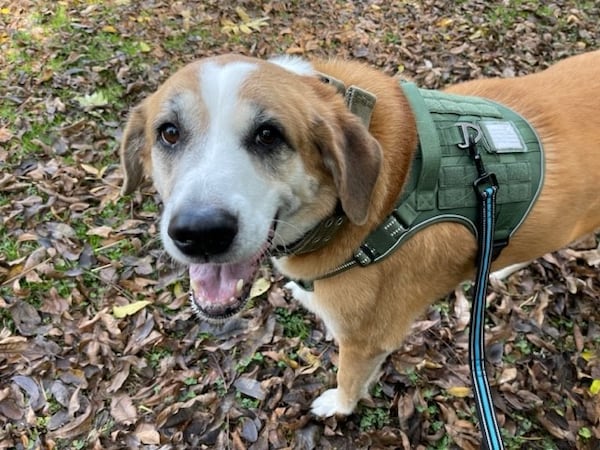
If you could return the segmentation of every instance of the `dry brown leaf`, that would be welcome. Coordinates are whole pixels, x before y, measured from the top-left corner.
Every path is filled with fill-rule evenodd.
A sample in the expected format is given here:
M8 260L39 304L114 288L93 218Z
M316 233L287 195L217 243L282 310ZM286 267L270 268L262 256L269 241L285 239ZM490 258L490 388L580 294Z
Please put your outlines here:
M88 404L84 412L76 417L66 425L56 430L47 434L52 438L59 439L72 439L88 431L92 422L93 415L92 417L93 408L91 404Z
M124 393L120 393L115 395L111 398L110 413L117 423L132 424L137 421L137 411L130 396Z
M502 372L498 380L498 384L502 384L511 382L517 378L517 369L514 367L506 367Z
M147 423L139 423L135 430L135 434L136 436L142 444L155 445L160 444L160 435L153 424Z
M454 292L455 296L454 307L454 313L456 317L456 328L459 332L464 330L468 325L470 321L470 302L467 300L464 289L462 287L458 287Z
M112 227L107 226L103 225L104 226L100 226L92 228L87 231L87 235L94 236L99 236L104 238L108 238L114 231Z
M0 143L5 143L9 141L13 138L13 134L10 131L10 130L5 127L0 127Z

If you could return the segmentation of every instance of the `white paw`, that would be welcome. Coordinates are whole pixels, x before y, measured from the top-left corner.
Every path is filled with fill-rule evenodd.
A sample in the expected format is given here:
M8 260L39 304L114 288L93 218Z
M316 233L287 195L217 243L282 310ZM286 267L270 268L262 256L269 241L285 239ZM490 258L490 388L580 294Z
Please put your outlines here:
M310 303L312 296L311 292L305 290L294 281L289 281L283 286L291 292L292 296L303 304Z
M341 400L342 395L339 389L329 389L320 395L318 398L313 401L311 410L314 415L321 417L329 417L337 414L342 415L347 415L351 414L355 406L355 403L349 404Z

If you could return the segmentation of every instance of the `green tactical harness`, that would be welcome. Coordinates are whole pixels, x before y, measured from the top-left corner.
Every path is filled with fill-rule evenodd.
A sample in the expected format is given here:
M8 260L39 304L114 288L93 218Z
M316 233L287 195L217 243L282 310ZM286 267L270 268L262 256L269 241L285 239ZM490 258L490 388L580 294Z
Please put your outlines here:
M460 96L432 90L420 89L411 83L402 83L401 87L410 104L416 120L419 144L408 181L392 214L368 236L354 256L362 266L387 255L421 229L438 222L451 221L464 224L476 235L476 225L479 203L472 184L479 176L469 149L469 140L473 139L487 171L495 174L498 186L496 229L493 241L498 249L506 245L510 237L523 222L538 196L543 180L544 161L542 146L536 132L526 120L512 110L492 101L476 97Z
M495 175L498 187L494 241L495 257L502 249L527 216L537 198L543 182L544 162L542 145L535 131L523 117L506 107L486 99L418 88L412 83L401 82L401 87L410 105L416 121L419 143L408 178L396 207L377 228L368 235L349 261L316 279L331 277L356 265L365 266L382 260L417 232L432 224L448 221L464 224L477 236L478 197L473 186L475 180L479 178L477 163ZM285 254L301 254L316 250L324 245L347 220L339 207L333 215L319 224ZM337 80L327 78L326 82L333 83L346 97L348 107L368 125L371 111L364 104L374 105L375 96L352 85L347 91ZM474 161L474 151L481 156L481 161ZM301 282L308 289L312 283Z

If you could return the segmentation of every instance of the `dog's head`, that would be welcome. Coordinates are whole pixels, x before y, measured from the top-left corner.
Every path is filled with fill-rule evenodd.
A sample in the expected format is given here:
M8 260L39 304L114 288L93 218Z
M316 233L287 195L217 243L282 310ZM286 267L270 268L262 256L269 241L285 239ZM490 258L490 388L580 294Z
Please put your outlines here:
M165 248L174 259L188 266L195 307L205 318L216 320L232 315L242 307L261 261L273 246L284 246L295 242L334 210L338 201L351 222L361 225L367 220L372 193L380 170L381 149L357 117L347 110L341 95L321 81L308 62L299 59L283 58L266 61L236 56L224 56L202 60L184 67L132 111L122 140L121 157L124 174L124 194L136 189L145 172L150 174L164 204L161 222L161 235Z

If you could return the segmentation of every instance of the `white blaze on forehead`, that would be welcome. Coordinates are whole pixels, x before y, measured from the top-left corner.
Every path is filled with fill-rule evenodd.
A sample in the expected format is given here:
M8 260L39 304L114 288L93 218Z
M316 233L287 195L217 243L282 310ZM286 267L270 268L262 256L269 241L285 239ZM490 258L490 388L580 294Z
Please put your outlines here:
M202 164L211 170L204 175L210 178L223 178L222 174L215 174L214 171L231 172L233 176L236 170L242 170L243 166L248 166L247 160L248 156L242 149L242 140L255 116L254 107L241 98L241 87L251 73L257 69L257 65L243 61L234 61L222 65L210 62L202 66L200 77L201 94L208 116L208 124L204 138L203 152L199 155L202 159ZM232 184L237 180L231 179Z
M206 108L208 123L201 137L202 142L189 152L195 159L186 161L195 167L194 171L201 171L204 188L201 192L205 195L212 191L221 197L220 201L231 204L233 196L237 196L237 188L242 191L240 176L253 170L248 153L243 147L244 138L254 120L256 113L253 106L242 98L241 91L243 84L257 68L256 64L243 61L235 61L223 64L208 62L202 66L199 78L202 100ZM229 196L223 193L230 191Z
M223 209L238 218L239 229L235 241L227 255L230 261L240 261L254 256L268 239L268 234L278 206L277 194L270 188L269 180L252 161L251 156L245 147L245 138L256 120L257 108L242 95L243 84L252 72L259 68L257 64L241 61L234 61L223 64L208 62L202 65L198 74L201 99L196 99L203 103L207 121L202 127L198 127L188 138L186 148L181 151L172 174L175 185L170 201L165 204L163 230L167 228L170 215L182 211L203 207ZM163 237L167 249L177 254L167 237ZM258 212L255 205L262 205Z
M206 106L212 121L217 115L230 116L235 110L238 105L238 97L241 86L251 72L257 68L256 64L240 61L220 65L212 62L204 64L201 69L200 78L201 94Z

